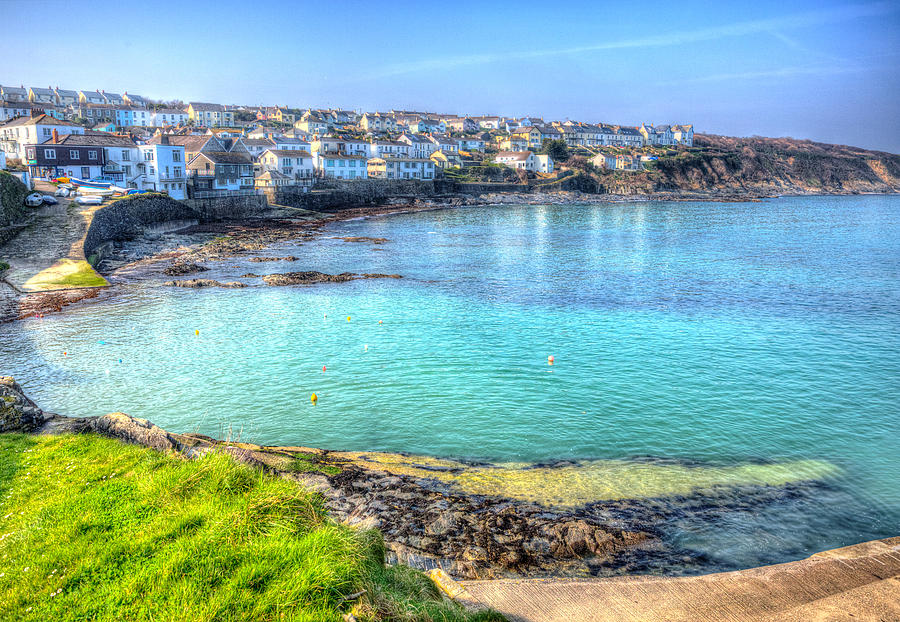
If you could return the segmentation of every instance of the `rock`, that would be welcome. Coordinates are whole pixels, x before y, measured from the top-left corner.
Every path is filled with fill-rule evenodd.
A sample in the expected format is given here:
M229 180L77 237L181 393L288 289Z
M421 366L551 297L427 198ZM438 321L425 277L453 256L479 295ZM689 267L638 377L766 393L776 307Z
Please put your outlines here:
M162 272L169 276L179 276L208 270L209 268L197 263L186 261L175 261Z
M0 376L0 433L15 432L32 432L41 426L47 418L42 411L34 402L27 398L21 388L11 376Z
M370 242L374 244L383 244L388 241L386 238L372 237L359 236L355 237L344 237L338 238L346 242Z
M145 419L139 419L123 413L113 413L93 419L91 426L92 430L100 434L165 452L174 451L181 449L181 445L174 436Z
M294 256L276 257L268 257L262 256L260 257L255 257L249 258L249 261L259 263L265 262L288 261L290 262L297 261L298 258Z
M163 284L166 286L189 288L219 287L228 288L243 288L248 286L240 281L225 282L221 282L211 279L190 279L188 280L168 281Z
M276 286L295 285L304 285L327 282L345 282L353 280L369 278L402 278L401 275L342 273L335 275L331 275L315 271L304 271L302 272L291 272L280 274L272 274L263 276L263 281L268 285Z

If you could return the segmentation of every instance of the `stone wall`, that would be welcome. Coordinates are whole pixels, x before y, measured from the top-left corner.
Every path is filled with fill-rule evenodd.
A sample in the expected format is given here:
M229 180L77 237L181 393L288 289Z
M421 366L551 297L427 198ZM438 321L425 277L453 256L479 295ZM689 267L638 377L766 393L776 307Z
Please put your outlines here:
M319 180L311 191L305 192L295 187L281 187L268 192L269 201L274 204L319 211L335 211L367 205L375 205L382 204L390 200L411 200L434 197L438 192L436 185L440 182L420 180L391 180L371 179L350 181L332 180Z
M85 256L89 258L102 246L109 242L131 239L143 233L148 227L171 221L199 220L202 216L200 212L184 203L159 194L136 195L115 201L97 210L94 214L86 235L83 247Z
M194 198L183 201L184 204L195 210L201 220L220 220L250 218L264 216L270 209L266 195L259 195L231 196L207 198Z
M27 217L27 209L24 205L24 199L28 192L27 187L16 177L5 171L0 171L0 228L15 224L22 221Z

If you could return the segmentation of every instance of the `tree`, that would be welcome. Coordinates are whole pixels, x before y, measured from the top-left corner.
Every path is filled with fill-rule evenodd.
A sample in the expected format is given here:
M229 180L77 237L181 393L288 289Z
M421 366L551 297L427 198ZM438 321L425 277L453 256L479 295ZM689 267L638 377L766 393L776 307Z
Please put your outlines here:
M569 157L569 150L565 140L559 139L555 140L545 139L542 144L542 147L540 153L548 155L556 162L565 162Z

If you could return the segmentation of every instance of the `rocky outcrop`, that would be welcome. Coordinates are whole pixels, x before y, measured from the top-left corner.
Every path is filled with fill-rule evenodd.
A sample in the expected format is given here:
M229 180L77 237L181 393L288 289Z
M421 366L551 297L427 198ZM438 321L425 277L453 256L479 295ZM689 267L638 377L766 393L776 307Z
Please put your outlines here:
M45 414L33 401L26 397L22 389L15 381L13 377L7 376L0 376L0 433L23 432L32 432L39 428L49 416Z
M335 275L331 275L315 271L304 271L302 272L290 272L282 274L272 274L263 276L263 281L268 285L276 286L297 285L304 285L328 282L332 283L349 281L361 279L380 278L391 278L398 279L403 277L401 275L393 274L367 273L360 274L356 273L342 273Z
M169 276L180 276L208 270L210 268L194 262L176 260L169 266L163 270L163 273Z
M255 263L274 262L284 261L291 262L299 260L296 256L273 257L262 256L260 257L252 257L247 260Z
M243 288L248 286L240 281L222 282L212 279L189 279L187 280L178 280L168 281L163 284L167 286L187 288L191 288L195 289L209 287L236 288Z
M183 448L182 444L177 440L177 436L169 433L145 419L136 418L123 413L113 413L89 420L91 431L130 443L140 445L164 452L177 451Z

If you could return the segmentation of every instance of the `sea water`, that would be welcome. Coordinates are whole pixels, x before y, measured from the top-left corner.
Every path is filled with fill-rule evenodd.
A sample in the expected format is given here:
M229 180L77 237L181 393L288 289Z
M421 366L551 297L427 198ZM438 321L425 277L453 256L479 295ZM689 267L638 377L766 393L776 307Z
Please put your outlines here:
M717 525L679 526L681 544L718 554L724 568L788 559L826 548L900 533L900 196L784 198L744 203L646 202L576 205L466 207L332 223L315 242L281 244L258 254L300 257L296 262L250 263L245 257L216 262L200 276L232 281L245 274L296 271L396 273L403 279L366 279L345 283L276 287L245 277L248 288L194 290L166 287L159 280L127 284L108 302L71 307L62 313L0 326L0 373L13 375L43 409L79 417L121 411L149 419L164 428L266 444L301 445L356 451L402 452L500 464L514 474L535 463L571 460L565 471L548 470L544 483L554 488L554 472L571 475L548 498L557 503L636 497L671 498L718 487L818 482L828 491L817 504L758 508L734 524L720 516ZM515 493L514 483L471 477L474 493ZM343 241L348 236L386 238L384 243ZM747 539L729 550L720 533ZM518 493L538 489L526 478Z

